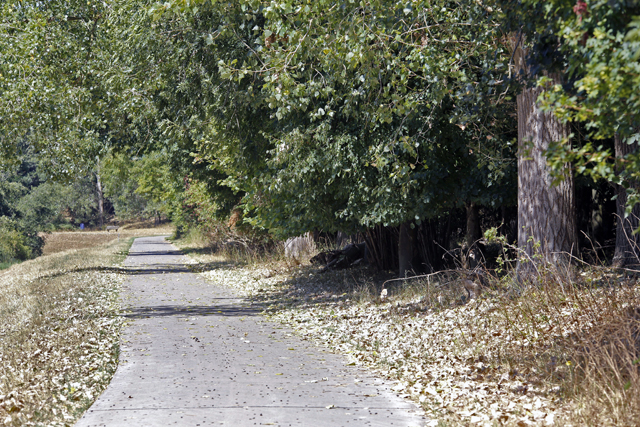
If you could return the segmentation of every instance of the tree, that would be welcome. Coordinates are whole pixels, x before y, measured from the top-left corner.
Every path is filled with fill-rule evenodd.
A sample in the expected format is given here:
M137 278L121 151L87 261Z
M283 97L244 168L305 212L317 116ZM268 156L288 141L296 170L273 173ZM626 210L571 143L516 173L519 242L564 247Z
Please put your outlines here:
M119 110L114 106L114 96L104 90L103 72L109 65L109 37L102 24L110 11L106 2L71 0L55 0L45 2L10 0L0 4L0 51L4 52L0 60L0 113L3 119L0 125L0 146L3 162L17 159L16 143L22 139L29 141L41 158L48 158L46 164L50 175L71 176L84 173L95 164L93 160L103 147L110 131L119 127L107 128Z
M619 185L617 202L619 213L615 261L618 265L627 263L634 252L635 238L630 232L634 220L626 219L639 201L635 184L639 168L637 152L633 150L640 123L637 106L640 80L638 80L640 37L638 30L640 8L636 2L577 1L573 3L559 0L546 2L531 0L524 2L504 2L507 12L507 22L516 22L527 36L534 37L533 62L538 69L561 70L567 75L565 81L554 80L553 75L538 74L538 86L545 89L538 100L543 110L553 112L562 122L582 122L588 132L586 143L580 146L565 143L565 139L559 139L549 147L547 158L556 170L563 171L570 161L576 170L597 179L604 178ZM615 155L601 140L616 138ZM515 16L526 16L525 20L516 20Z
M38 234L41 218L36 215L26 215L23 205L31 190L38 187L40 180L31 150L24 144L17 144L18 161L12 168L0 168L0 263L13 262L17 260L24 260L40 254L44 241Z
M464 2L413 3L407 7L384 1L369 1L332 7L331 1L279 3L269 2L259 3L266 19L263 26L255 27L255 57L245 64L222 63L223 72L237 79L258 73L265 82L262 91L281 127L272 137L278 147L268 152L265 171L258 178L259 203L247 202L255 211L254 221L286 234L298 234L314 226L329 230L404 224L403 231L469 201L501 204L498 190L508 188L506 175L494 174L493 187L484 185L490 180L479 158L495 158L494 171L502 168L506 157L487 155L499 152L510 135L501 131L502 124L511 118L500 111L509 103L494 95L508 59L508 49L499 44L490 6ZM479 175L485 173L482 179L473 180L466 177ZM255 14L259 8L251 3Z
M640 211L637 180L639 166L637 153L638 131L640 123L637 106L638 98L637 89L640 85L637 71L640 67L637 53L640 46L640 19L635 15L640 14L640 7L633 3L621 2L612 6L601 2L590 2L578 1L573 8L574 14L560 24L559 33L564 34L563 41L567 48L571 75L574 79L573 86L558 88L546 97L547 107L565 120L579 120L586 123L592 142L584 149L561 154L571 158L583 173L588 173L595 179L603 177L617 184L617 219L615 252L612 263L620 268L638 264L640 236L636 233ZM596 141L612 137L615 141L613 154Z
M537 101L545 88L539 87L524 87L517 98L518 116L518 228L518 247L526 253L526 258L519 261L518 272L531 271L531 262L541 256L544 262L566 264L569 260L567 255L577 252L577 232L575 218L575 201L572 171L566 164L564 171L554 179L551 168L547 163L546 154L550 144L560 141L567 143L569 136L569 126L561 122L552 113L543 111ZM527 65L527 49L516 44L513 55L516 69L524 75L529 74L531 69ZM559 82L559 76L553 75L552 79Z
M104 196L101 178L101 173L100 160L98 157L97 162L96 170L94 174L96 182L96 192L98 209L99 219L99 224L101 228L104 226L105 216L104 200Z
M120 13L114 14L110 26L122 29L114 43L116 69L128 71L114 76L113 84L122 92L134 90L142 95L142 104L122 106L128 118L127 128L133 137L113 147L121 152L134 153L148 168L155 164L159 169L142 174L139 189L141 195L158 187L157 173L164 178L162 185L172 182L164 195L171 195L171 200L162 200L177 222L187 221L193 212L185 203L190 187L202 190L211 197L218 217L230 214L251 184L256 174L264 165L264 154L271 144L265 136L274 124L261 101L258 79L237 81L221 77L218 63L223 60L242 62L252 54L243 43L249 42L252 25L244 21L245 13L234 3L204 3L194 11L184 12L178 3L176 11L150 16L146 7L152 3L124 1L117 1Z
M492 6L470 2L418 2L406 7L380 0L334 6L332 2L278 2L262 1L215 2L174 0L153 6L152 19L134 1L116 1L120 13L109 13L109 25L120 30L114 39L116 71L110 81L113 92L142 93L143 102L133 109L124 101L121 107L128 119L127 129L138 139L129 143L144 150L165 150L174 173L191 183L190 191L206 183L208 193L226 202L216 205L234 207L241 198L247 221L282 238L315 229L352 232L381 224L413 226L469 202L496 206L513 200L514 165L508 109L512 101L497 95L510 52L498 36Z
M627 190L624 185L619 184L617 187L617 197L616 202L617 218L615 251L613 259L613 265L617 267L633 267L637 268L640 264L640 235L636 231L640 226L640 204L636 203L630 205L632 211L627 211L628 199ZM630 144L623 140L618 133L615 136L615 155L619 165L623 165L624 160L638 151L638 144L636 140ZM630 184L637 194L638 186L636 182L631 181ZM619 166L618 171L620 173L625 172L623 168Z
M101 168L104 188L104 195L111 203L114 209L115 216L121 219L143 218L153 216L157 217L159 213L170 214L165 211L165 202L159 199L159 195L147 188L143 196L140 185L147 171L147 162L152 161L153 155L132 158L129 153L119 152L117 153L110 153L103 159ZM165 188L159 188L157 192L167 194L171 192ZM150 169L160 165L148 165Z
M38 2L15 2L6 9L9 23L1 34L8 53L2 69L20 81L19 89L7 84L6 89L17 103L29 85L12 70L22 60L34 68L41 67L41 73L32 73L44 92L33 91L49 103L36 103L32 112L23 113L10 101L1 106L13 119L14 127L24 138L38 136L42 148L61 147L59 170L65 170L65 161L101 157L108 149L143 157L153 153L163 159L160 176L171 176L173 212L191 214L186 199L208 196L217 201L208 207L228 212L241 202L247 221L282 238L315 229L330 231L360 231L380 225L403 226L407 232L424 221L468 204L498 206L512 199L514 168L510 107L514 102L504 96L503 78L510 52L499 31L493 6L473 1L419 1L406 6L383 0L336 4L324 0L312 3L300 0L285 2L245 0L233 2L175 0L155 5L148 15L149 1L112 0L96 6L73 0L57 0L38 7ZM70 41L53 56L46 54L32 60L28 52L51 50L51 38ZM25 17L39 24L26 33L11 29ZM140 180L139 192L157 188ZM48 109L64 112L60 117L47 113ZM156 171L146 174L151 181Z
M17 206L18 201L25 191L25 187L19 183L12 180L10 174L6 172L0 172L0 265L18 260L28 259L32 253L29 243L29 236L20 226L17 219L19 214Z

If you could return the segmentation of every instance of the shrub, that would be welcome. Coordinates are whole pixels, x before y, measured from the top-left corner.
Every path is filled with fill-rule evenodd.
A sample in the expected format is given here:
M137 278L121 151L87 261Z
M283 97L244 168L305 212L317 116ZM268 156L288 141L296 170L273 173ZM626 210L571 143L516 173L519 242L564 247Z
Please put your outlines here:
M0 263L10 263L18 260L21 261L31 258L33 252L29 245L28 236L20 232L17 228L15 223L6 217L0 217Z

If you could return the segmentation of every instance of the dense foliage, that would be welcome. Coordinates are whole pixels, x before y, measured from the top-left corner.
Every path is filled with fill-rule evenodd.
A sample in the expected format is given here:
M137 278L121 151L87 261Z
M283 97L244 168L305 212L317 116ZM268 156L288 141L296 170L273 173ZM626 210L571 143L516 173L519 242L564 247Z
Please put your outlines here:
M21 144L21 153L15 161L16 166L0 169L0 265L31 258L40 255L44 242L43 233L59 230L78 229L82 223L87 229L100 227L99 196L97 189L98 175L94 172L69 178L63 181L49 179L47 173L49 169L39 163L39 159L29 144ZM122 156L115 157L109 156L103 162L101 174L106 197L105 202L107 214L114 214L119 218L125 219L166 215L165 204L160 200L156 200L143 185L146 183L142 165L148 164L149 160L145 158L136 161L128 160L124 161ZM126 171L121 170L126 165Z
M562 0L548 1L529 0L521 2L503 0L502 5L510 24L507 28L528 41L531 49L530 62L535 66L531 81L547 87L550 83L543 71L561 71L565 77L563 83L551 86L541 100L542 104L563 120L581 124L581 135L573 134L574 145L556 144L549 154L550 161L557 166L570 162L574 164L577 172L586 174L595 179L603 178L630 187L639 175L640 159L637 154L632 154L615 167L613 146L610 142L616 135L629 145L637 143L640 124L638 90L640 65L638 53L640 49L640 4L633 0L614 1L596 0L588 2L581 0L575 2ZM635 194L629 200L628 210L640 200Z
M175 2L154 6L152 24L144 14L129 19L127 43L134 52L145 48L146 60L134 57L126 68L145 72L144 92L154 104L144 111L131 112L134 122L143 124L143 117L153 109L160 132L156 132L153 140L170 153L175 172L206 184L224 213L240 202L250 222L283 237L314 229L355 231L381 224L419 223L471 202L495 207L514 202L515 167L512 140L514 136L513 102L498 92L510 53L500 38L491 7L467 3L416 4L406 9L385 1L346 4L336 8L325 2L295 2L287 3L249 2ZM225 193L222 185L233 191Z
M20 162L11 173L0 171L0 263L9 263L16 260L25 259L39 254L43 243L42 237L38 236L39 225L38 220L49 212L45 200L34 206L29 196L32 189L37 188L40 183L40 178L36 172L36 167L27 154L22 156Z
M343 1L271 0L175 0L159 3L149 0L111 0L102 2L55 0L46 3L14 0L1 5L0 136L4 163L17 162L16 141L25 141L38 153L44 174L58 178L80 175L103 179L105 195L121 217L165 212L183 228L225 218L240 207L245 222L283 238L311 230L358 232L381 226L418 225L474 205L492 210L512 206L516 203L516 83L549 85L546 72L565 71L566 83L546 92L545 104L585 133L579 143L554 145L552 160L557 165L576 160L579 170L620 182L624 175L613 169L610 149L595 142L618 133L633 143L636 127L637 34L635 2L528 1L414 0L403 5L385 0ZM513 43L526 43L533 72L527 79L513 79ZM628 158L628 177L639 163L633 155Z

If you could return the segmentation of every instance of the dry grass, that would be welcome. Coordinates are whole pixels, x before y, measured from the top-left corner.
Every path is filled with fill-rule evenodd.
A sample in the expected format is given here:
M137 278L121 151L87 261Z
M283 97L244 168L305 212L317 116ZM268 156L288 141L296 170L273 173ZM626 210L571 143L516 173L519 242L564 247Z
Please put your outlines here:
M306 338L348 355L355 364L367 366L383 376L399 381L396 391L420 403L433 418L431 425L447 426L470 425L496 426L551 425L640 426L640 291L633 277L606 269L589 267L569 272L542 268L534 286L514 288L512 277L490 278L480 298L469 300L458 272L447 272L412 281L388 282L386 296L382 297L383 281L365 268L322 273L310 266L292 266L280 261L231 263L220 269L221 256L193 243L185 248L198 259L203 275L220 285L233 287L265 308L272 318L287 323Z
M576 425L601 426L640 426L640 291L636 276L607 269L590 267L575 275L565 275L562 282L554 275L543 275L537 286L526 289L518 299L517 309L505 314L504 318L517 319L509 326L512 331L517 324L521 335L529 341L521 354L528 356L525 365L536 372L536 379L547 384L555 384L565 399L571 403L561 421L563 425L572 422ZM501 303L506 308L514 304Z
M284 243L272 242L264 243L254 236L248 236L226 227L219 227L215 233L205 235L202 231L195 229L190 230L188 234L175 241L186 254L204 262L223 261L237 265L248 265L267 264L281 268L288 268L289 264L284 258Z
M173 230L169 227L149 229L122 229L119 237L114 233L90 232L53 233L47 243L49 255L15 265L0 272L0 386L0 423L17 426L28 425L72 425L108 384L117 366L119 338L119 332L122 322L119 316L118 292L125 275L119 266L124 258L134 236L160 234L170 234Z
M53 232L44 235L45 239L45 245L43 249L43 255L49 255L71 249L82 249L94 247L117 239L117 235L113 233L109 234L105 234L105 232Z
M128 239L126 238L148 235L171 235L174 230L173 225L165 225L154 227L152 222L142 222L124 225L118 232L112 231L83 231L61 232L55 232L44 234L45 240L45 245L43 249L43 255L48 255L72 249L81 249L93 247L107 243L120 238Z

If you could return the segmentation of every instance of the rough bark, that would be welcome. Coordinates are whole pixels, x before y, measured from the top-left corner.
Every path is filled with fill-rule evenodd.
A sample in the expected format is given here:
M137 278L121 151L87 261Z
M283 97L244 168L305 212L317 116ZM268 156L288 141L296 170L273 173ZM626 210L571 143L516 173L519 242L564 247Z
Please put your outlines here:
M625 217L625 212L627 201L627 192L622 185L618 185L617 192L616 206L617 210L616 229L616 238L615 251L613 261L614 266L622 268L640 268L640 233L632 234L640 225L640 203L633 206L632 211L629 215ZM615 154L617 160L621 159L637 150L638 146L637 142L630 144L626 144L617 134L615 137Z
M545 153L551 142L560 141L568 137L569 133L568 125L562 123L550 112L545 113L539 107L537 100L543 89L539 87L523 89L517 98L518 130L518 247L524 251L529 262L518 262L518 271L521 276L533 271L533 265L539 261L555 264L569 262L569 254L577 251L577 235L575 211L574 181L569 166L565 167L564 176L557 185L551 185L554 179L551 174L551 169L547 164ZM516 69L527 72L526 59L526 51L519 45L514 53ZM555 83L561 81L558 75L549 75Z
M415 228L412 228L410 223L404 223L400 226L399 235L398 251L399 261L399 277L406 277L411 274L413 270L414 245L416 238L416 232Z

